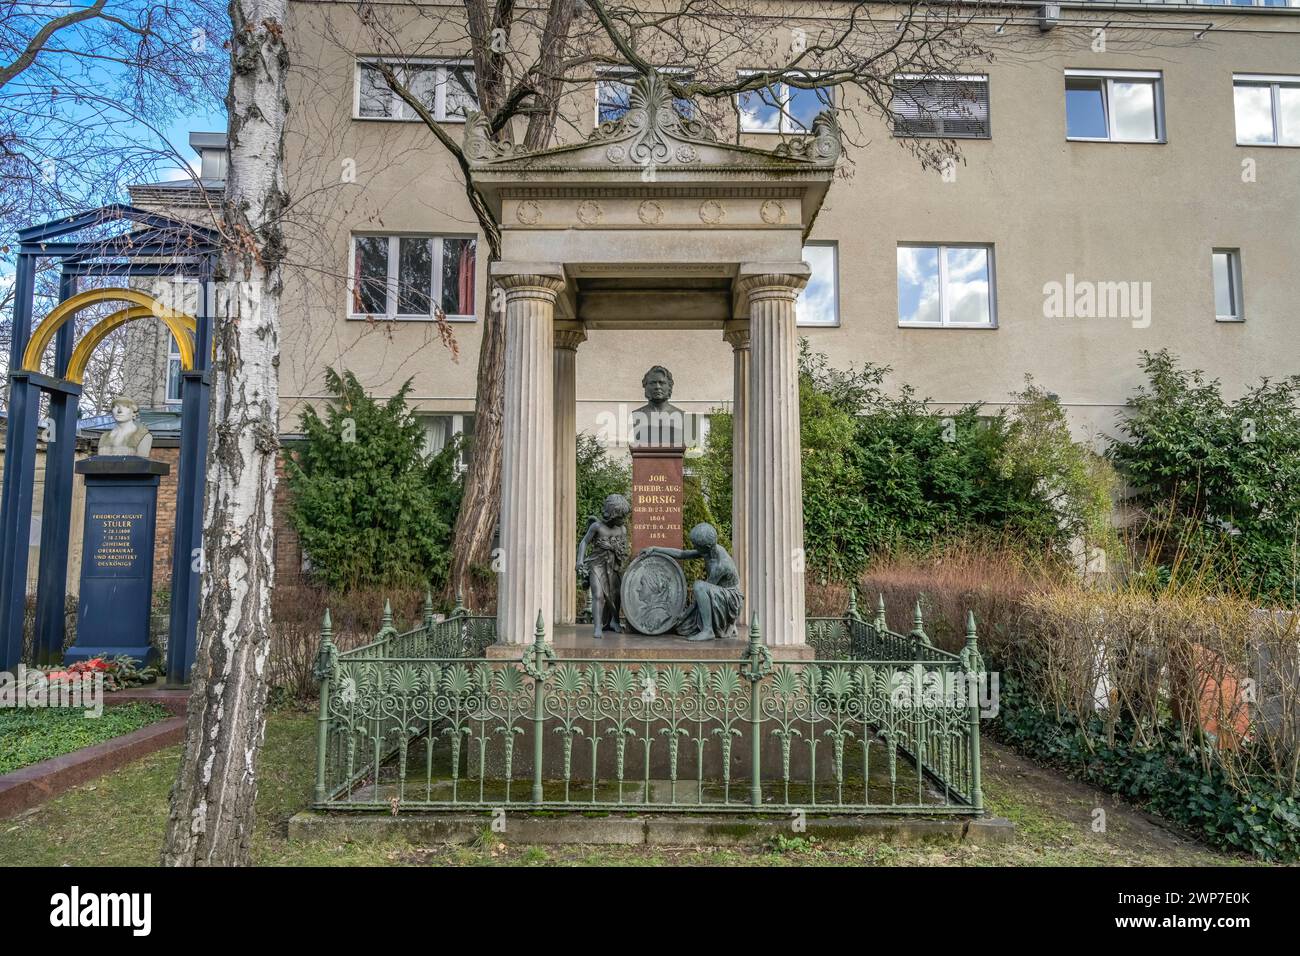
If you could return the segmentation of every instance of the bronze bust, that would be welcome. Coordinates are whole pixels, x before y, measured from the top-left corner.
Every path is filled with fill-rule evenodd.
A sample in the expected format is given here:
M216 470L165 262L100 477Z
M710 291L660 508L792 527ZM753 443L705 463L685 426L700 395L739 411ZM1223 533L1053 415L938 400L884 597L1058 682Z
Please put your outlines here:
M685 412L670 403L673 387L672 373L665 366L655 365L644 374L642 382L647 404L632 412L632 447L658 447L679 448L684 446L685 426Z

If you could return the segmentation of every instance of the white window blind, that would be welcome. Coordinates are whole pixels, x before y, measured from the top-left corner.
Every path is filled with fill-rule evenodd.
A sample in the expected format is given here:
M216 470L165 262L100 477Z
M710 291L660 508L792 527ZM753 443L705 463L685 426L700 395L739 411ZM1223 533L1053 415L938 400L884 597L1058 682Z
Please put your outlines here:
M894 117L894 131L897 136L960 138L986 138L990 136L988 83L986 77L917 77L901 76L895 78L891 107Z

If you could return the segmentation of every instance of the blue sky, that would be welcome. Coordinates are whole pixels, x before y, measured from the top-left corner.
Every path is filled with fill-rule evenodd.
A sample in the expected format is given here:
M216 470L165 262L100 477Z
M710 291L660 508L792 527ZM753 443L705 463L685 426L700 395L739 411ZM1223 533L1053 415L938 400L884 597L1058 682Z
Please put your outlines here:
M197 110L190 115L176 118L166 132L167 140L177 152L191 162L196 172L198 158L188 143L189 133L194 132L224 132L227 126L227 118L225 112L213 113L202 110ZM164 164L159 164L157 180L168 180L180 178L185 175L181 169L169 168ZM141 138L152 137L152 132L143 128L140 133Z
M176 17L157 25L167 31L159 36L168 57L157 61L171 75L176 69L192 71L190 92L179 94L166 80L147 92L134 85L131 72L114 58L124 54L112 45L117 28L97 22L59 32L56 42L0 93L0 108L9 118L20 149L36 167L53 164L62 200L33 189L29 198L20 182L11 183L14 215L7 217L2 242L11 242L16 228L103 203L129 201L126 185L188 178L188 168L197 172L198 158L187 142L192 131L225 131L227 122L223 105L217 99L225 88L226 55L210 33L224 27L223 18L202 19L198 4L174 7ZM36 10L7 24L18 40L33 33L57 8L44 15ZM117 0L109 9L125 19L136 19L152 6L145 0ZM96 163L107 157L106 167L78 165L78 139L108 151L95 157ZM129 100L133 93L144 96L155 125L135 118ZM12 280L13 256L0 254L0 287ZM118 150L122 156L117 176L110 176ZM93 169L80 189L78 170ZM62 166L60 141L71 144Z

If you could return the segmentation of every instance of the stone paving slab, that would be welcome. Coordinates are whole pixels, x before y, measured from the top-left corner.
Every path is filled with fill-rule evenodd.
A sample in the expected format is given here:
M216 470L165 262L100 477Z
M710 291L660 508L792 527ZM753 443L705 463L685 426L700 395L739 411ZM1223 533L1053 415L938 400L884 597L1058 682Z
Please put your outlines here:
M1010 842L1014 837L1014 824L1001 818L928 818L901 816L862 816L808 817L803 831L793 832L790 819L784 816L696 815L608 815L507 813L504 832L491 832L492 814L407 812L397 814L337 813L307 810L289 819L288 832L290 840L315 840L397 842L416 844L470 844L483 838L485 830L502 843L554 845L573 844L598 845L729 846L762 845L777 835L843 841L866 836L903 844L970 841L985 844Z

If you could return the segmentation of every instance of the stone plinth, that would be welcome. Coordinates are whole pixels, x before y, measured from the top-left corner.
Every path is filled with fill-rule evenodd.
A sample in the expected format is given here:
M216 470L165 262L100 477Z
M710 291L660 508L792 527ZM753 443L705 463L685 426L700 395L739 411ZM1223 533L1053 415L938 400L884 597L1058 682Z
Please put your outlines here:
M632 555L647 547L683 548L682 519L684 498L683 483L684 447L633 447L631 451L633 467L632 490Z
M85 477L86 496L76 644L65 652L65 665L97 657L128 656L146 666L158 657L150 641L150 619L152 603L157 496L160 479L171 471L166 464L142 458L96 456L77 463L74 470Z
M739 638L694 642L675 636L650 636L608 632L597 641L586 626L557 626L549 636L557 658L589 660L607 659L665 661L692 660L724 661L739 660L745 652L747 641ZM815 660L814 649L806 644L769 647L775 662L801 662ZM498 643L488 647L484 656L494 660L519 659L524 649L519 646Z

